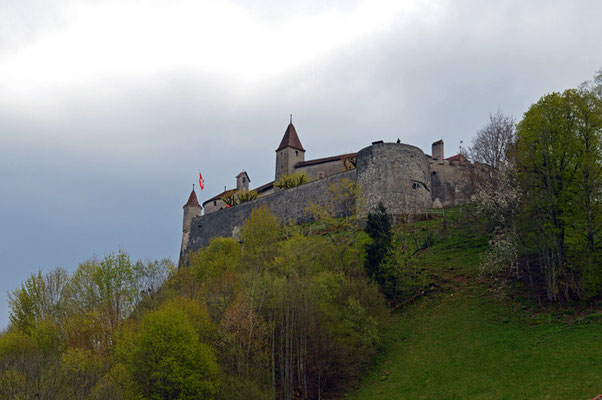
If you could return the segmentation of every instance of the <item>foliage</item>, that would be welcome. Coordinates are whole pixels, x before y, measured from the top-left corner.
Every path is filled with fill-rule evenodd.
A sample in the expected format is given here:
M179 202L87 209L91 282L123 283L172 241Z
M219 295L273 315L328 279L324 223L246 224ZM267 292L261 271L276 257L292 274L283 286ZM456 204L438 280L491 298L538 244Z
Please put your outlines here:
M249 191L243 190L239 191L233 190L229 190L220 198L226 205L231 207L240 204L256 199L258 195L257 191L253 190Z
M239 203L244 203L255 199L258 197L258 193L255 189L250 191L238 191L236 195Z
M68 274L64 269L58 268L44 275L39 271L32 275L17 289L9 294L10 322L14 327L26 333L30 331L36 322L49 318L60 320L64 319L64 303L66 295L66 287L68 283Z
M524 262L528 264L529 274L541 276L547 299L557 301L561 299L589 298L602 294L602 236L602 198L602 102L590 91L568 90L562 93L554 93L544 96L526 112L517 129L517 153L518 178L524 195L520 211L520 230L524 239L526 256Z
M241 237L244 247L244 256L249 267L260 271L269 267L276 254L281 233L280 221L270 213L268 207L264 206L259 208L255 208L241 230Z
M297 172L289 175L283 175L279 180L274 183L274 187L279 188L285 190L296 187L309 182L309 177L304 172L302 173Z
M376 352L385 309L382 297L374 285L357 273L361 258L355 256L344 260L351 268L341 268L340 259L333 250L334 242L344 248L344 254L350 255L356 251L354 243L346 240L338 242L338 235L345 236L348 232L338 231L326 236L305 233L300 227L282 227L279 221L265 208L257 208L241 229L242 245L231 239L216 239L191 258L191 272L199 286L199 299L207 303L211 317L218 327L219 362L224 371L226 381L238 387L244 386L257 398L291 398L295 397L316 398L339 387L340 383L357 377L368 365ZM231 387L223 386L224 393L218 393L218 397L232 396Z
M342 160L346 171L352 170L356 168L357 159L356 155L353 155L349 154L351 155L346 155Z
M330 184L328 191L328 199L324 205L311 204L306 210L313 216L319 228L319 232L325 234L333 246L333 254L337 256L340 268L351 274L360 274L363 262L359 240L364 222L363 214L365 209L365 203L361 193L360 185L354 181L344 178L338 183Z
M83 262L71 277L60 267L45 274L39 272L30 276L24 284L10 295L11 324L8 332L0 335L0 389L0 398L31 399L97 398L102 399L133 399L134 392L122 385L110 390L108 374L112 364L110 353L117 331L121 324L143 297L152 296L173 269L173 265L167 260L140 261L133 263L127 254L122 251L109 255L100 260L96 258Z
M576 311L565 306L537 311L532 301L520 302L501 299L490 294L487 281L483 282L480 272L480 261L487 248L488 234L474 227L474 221L459 217L447 222L447 230L441 230L443 220L439 218L418 222L405 227L408 232L429 228L436 233L437 241L419 254L418 260L438 285L430 294L405 304L396 312L392 313L382 339L384 349L374 370L363 378L357 389L346 393L345 398L353 400L384 399L549 399L594 398L599 392L599 383L602 377L598 366L602 361L602 349L599 345L601 316L598 308Z
M238 199L237 192L234 190L228 190L221 198L221 200L228 206L234 206L238 204Z
M207 331L213 330L206 314L197 303L182 298L167 303L157 310L146 315L132 341L120 345L127 347L123 352L126 365L143 397L147 399L183 399L213 398L219 385L218 375L219 371L214 352L210 345L201 341Z
M477 131L477 135L473 138L471 147L469 150L470 158L475 162L482 163L496 170L500 170L509 163L510 152L513 146L514 140L515 120L510 116L506 115L499 109L494 115L490 114L488 123Z
M189 256L190 268L192 274L198 281L212 281L218 276L226 272L231 271L239 264L242 256L242 247L238 242L230 238L214 238L206 248Z
M0 337L0 378L1 386L0 393L7 396L2 398L18 398L33 399L37 398L52 399L58 398L62 384L59 353L61 345L60 333L55 322L51 320L39 320L32 325L27 334L15 329Z
M489 248L483 255L481 261L481 272L495 281L494 290L497 290L501 295L505 294L504 290L506 289L510 281L518 277L519 245L517 242L517 236L512 232L497 232L489 242Z
M65 387L63 392L67 398L84 399L90 394L92 390L99 380L105 373L107 361L105 357L91 350L74 347L66 349L62 356L61 363L62 377L65 383Z
M385 295L390 299L393 294L390 289L391 282L396 277L383 268L383 262L392 248L391 217L387 212L385 208L381 202L376 209L367 216L365 231L371 237L372 241L366 248L365 268L368 276L379 284Z

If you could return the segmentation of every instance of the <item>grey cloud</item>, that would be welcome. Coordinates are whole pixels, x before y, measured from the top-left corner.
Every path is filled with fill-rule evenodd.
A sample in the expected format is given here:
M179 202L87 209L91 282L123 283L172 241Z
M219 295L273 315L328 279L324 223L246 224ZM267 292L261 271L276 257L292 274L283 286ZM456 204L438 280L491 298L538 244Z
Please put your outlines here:
M273 180L274 153L291 113L307 154L311 158L358 150L376 139L392 141L398 137L430 153L430 143L443 137L449 155L463 139L465 143L498 107L518 117L544 93L576 86L602 66L602 27L599 23L602 7L598 2L496 2L464 1L447 3L446 12L436 24L428 19L404 22L360 38L311 63L261 82L244 83L233 77L203 75L194 70L168 71L152 76L117 78L58 90L47 99L52 108L39 115L36 108L16 107L7 100L0 104L0 293L15 287L39 267L47 270L58 265L71 269L94 253L103 254L120 246L136 257L177 257L181 225L181 209L200 168L208 184L201 201L234 184L234 175L246 168L254 185ZM269 22L293 12L309 13L318 3L291 11L282 2L255 2L250 7L258 7L262 18ZM0 326L7 323L6 297L0 297ZM30 3L33 13L44 13L45 5ZM346 7L341 1L326 5L336 10ZM33 23L32 33L45 29Z

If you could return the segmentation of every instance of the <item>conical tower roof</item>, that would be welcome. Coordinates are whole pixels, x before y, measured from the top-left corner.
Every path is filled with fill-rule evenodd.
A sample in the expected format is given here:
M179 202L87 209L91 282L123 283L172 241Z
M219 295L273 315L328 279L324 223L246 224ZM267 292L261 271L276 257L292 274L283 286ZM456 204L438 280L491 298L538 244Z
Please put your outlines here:
M201 207L199 203L195 192L194 189L193 189L186 204L185 203L184 207L191 206Z
M279 146L276 151L279 151L287 147L290 147L302 151L306 150L303 148L294 126L291 121L288 126L285 132L281 142Z

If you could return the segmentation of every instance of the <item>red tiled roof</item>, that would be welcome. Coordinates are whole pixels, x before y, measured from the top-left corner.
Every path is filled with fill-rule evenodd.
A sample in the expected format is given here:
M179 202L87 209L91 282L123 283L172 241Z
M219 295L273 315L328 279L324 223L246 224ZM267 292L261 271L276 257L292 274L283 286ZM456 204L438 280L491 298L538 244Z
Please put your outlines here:
M220 199L225 195L234 192L236 192L236 189L231 189L223 192L203 202L203 206L209 202Z
M207 200L203 202L203 206L211 201L220 200L224 195L236 192L236 189L229 189L219 194L214 196ZM268 190L273 187L274 183L274 181L268 183L253 189L259 193Z
M459 161L460 163L464 163L468 162L468 160L464 155L460 154L457 154L455 155L445 159L451 162L455 161Z
M245 172L247 171L243 171L239 173L236 177L237 178L242 177L240 176L246 175L249 182L251 182L251 181L247 173Z
M191 193L187 202L184 206L184 207L189 206L200 206L195 192L194 189Z
M256 192L260 193L264 191L268 190L273 187L275 181L273 181L258 187L252 190L258 191Z
M280 144L276 151L279 151L287 147L290 147L298 150L305 151L301 144L300 140L298 136L295 128L291 121L287 128Z
M317 159L312 160L302 161L299 162L294 165L295 168L306 166L313 165L335 161L343 160L346 158L351 157L355 157L357 153L347 153L349 154L344 154L340 155Z

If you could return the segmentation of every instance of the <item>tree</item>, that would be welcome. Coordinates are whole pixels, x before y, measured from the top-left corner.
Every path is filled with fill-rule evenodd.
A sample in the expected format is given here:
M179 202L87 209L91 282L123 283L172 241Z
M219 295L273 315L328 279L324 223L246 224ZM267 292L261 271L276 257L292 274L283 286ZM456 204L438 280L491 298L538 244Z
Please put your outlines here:
M9 306L10 310L9 319L11 324L27 334L33 325L38 321L50 318L60 322L64 319L66 292L66 288L69 281L69 277L66 271L60 268L56 269L44 275L39 271L29 277L22 286L9 294Z
M69 287L71 305L80 312L85 312L93 309L98 311L108 334L115 330L121 321L130 314L139 299L140 293L139 279L140 273L135 267L127 253L120 251L106 256L101 260L92 259L80 264L73 276Z
M267 207L263 206L253 210L250 217L246 220L241 230L241 237L243 244L243 253L248 266L260 271L269 266L274 258L276 254L281 233L281 228L280 221L273 215L272 215Z
M366 246L366 251L365 268L368 276L379 284L384 294L389 298L393 298L393 294L389 287L394 284L395 276L392 276L382 269L383 262L392 248L391 217L381 202L373 212L369 213L367 218L365 231L373 241Z
M236 195L240 204L256 199L258 197L258 193L255 189L250 191L238 191Z
M61 374L60 355L62 344L60 329L52 319L37 320L30 328L27 334L15 329L0 337L0 392L3 398L28 399L58 399L63 383Z
M340 267L346 269L350 266L347 255L349 251L354 249L357 256L356 272L361 273L361 260L360 249L358 245L358 236L362 229L364 221L363 217L364 203L360 186L357 182L344 178L340 182L330 184L328 191L328 199L324 205L319 205L312 202L306 210L312 215L314 220L322 226L321 232L325 234L330 240L334 248L334 253L339 257Z
M566 300L575 297L590 297L599 294L601 290L600 252L602 173L601 168L602 106L599 98L592 91L571 89L562 93L554 93L544 96L526 112L517 129L517 148L516 155L519 181L524 194L520 212L520 229L532 261L541 268L548 300L558 300L561 294Z
M217 391L219 384L219 369L212 347L206 342L208 338L214 335L215 327L211 326L207 313L195 302L182 298L176 298L164 304L157 310L146 314L138 330L131 338L119 344L119 352L123 357L140 393L147 399L183 400L204 399L212 399Z
M477 131L477 135L472 139L472 146L469 150L470 157L473 161L485 164L496 170L498 170L509 163L509 152L512 147L514 141L515 121L513 117L506 115L499 109L494 115L490 114L488 123Z
M310 181L308 177L305 173L294 173L290 175L283 175L278 181L274 183L274 187L280 188L284 190L299 186Z
M107 349L111 343L113 333L124 319L128 317L143 297L157 290L167 276L174 268L169 260L138 262L134 263L126 252L120 250L116 253L107 254L103 259L92 258L80 264L71 279L68 288L68 308L73 320L80 320L82 315L86 316L82 329L75 325L69 335L81 336L75 340L82 343L87 342Z
M62 356L61 363L61 370L65 385L63 392L66 398L85 399L89 396L93 388L104 374L108 363L108 359L100 354L90 350L72 347L66 350Z
M221 200L228 206L234 206L238 204L238 198L237 194L235 190L228 190L221 198Z

